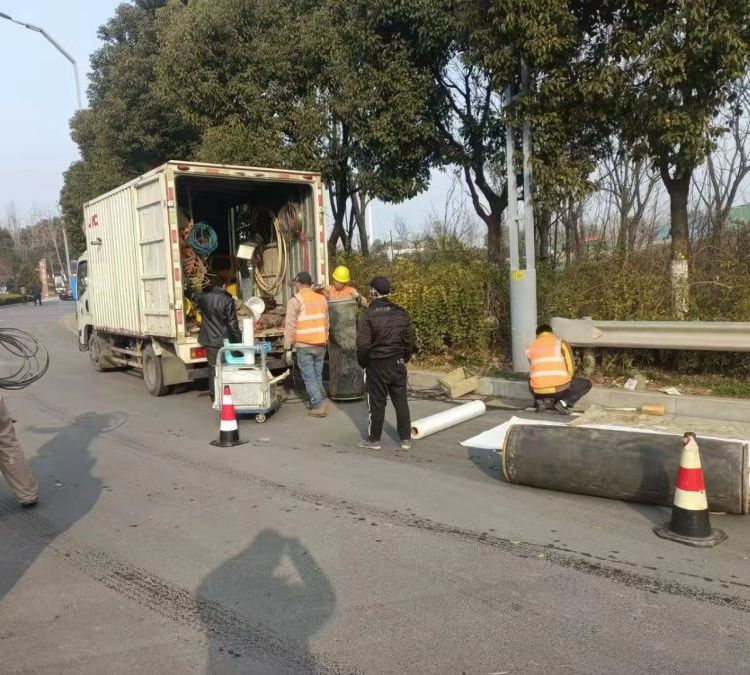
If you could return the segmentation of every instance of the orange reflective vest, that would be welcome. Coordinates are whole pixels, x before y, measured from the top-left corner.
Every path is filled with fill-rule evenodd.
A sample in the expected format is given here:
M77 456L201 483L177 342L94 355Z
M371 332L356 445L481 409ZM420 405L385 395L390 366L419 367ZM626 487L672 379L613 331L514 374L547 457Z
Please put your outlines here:
M330 286L327 290L327 295L330 302L344 301L349 300L356 300L359 294L356 289L350 286L345 286L338 291L334 286Z
M300 302L300 311L297 318L294 342L312 345L325 345L327 341L328 315L327 302L326 297L308 287L300 291L295 297Z
M525 352L530 362L529 382L532 389L536 393L542 394L559 392L568 388L572 379L572 361L566 347L560 339L551 333L541 333Z

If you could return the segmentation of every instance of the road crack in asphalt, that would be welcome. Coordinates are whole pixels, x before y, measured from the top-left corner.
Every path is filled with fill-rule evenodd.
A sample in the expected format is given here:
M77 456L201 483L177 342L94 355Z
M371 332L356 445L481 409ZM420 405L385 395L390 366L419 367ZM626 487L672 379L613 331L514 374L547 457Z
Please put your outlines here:
M142 454L165 458L202 473L207 472L233 480L243 482L315 506L350 515L364 516L371 520L380 519L391 524L486 546L518 558L533 560L605 579L633 589L654 593L663 593L750 613L750 599L698 588L675 580L660 578L597 561L593 557L567 549L563 551L547 545L511 539L435 521L429 519L356 502L290 485L205 461L192 458L176 451L153 446L143 442L122 431L114 430L102 435ZM40 408L65 421L72 422L76 419L69 411L50 404L31 393ZM615 561L622 564L637 567L635 563L624 561ZM670 569L663 573L672 573Z

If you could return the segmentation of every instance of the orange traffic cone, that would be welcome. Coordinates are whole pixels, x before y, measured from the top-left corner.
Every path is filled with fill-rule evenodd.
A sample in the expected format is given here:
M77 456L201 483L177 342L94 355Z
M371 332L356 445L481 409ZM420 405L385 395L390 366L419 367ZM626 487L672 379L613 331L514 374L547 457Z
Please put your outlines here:
M683 438L683 445L673 504L672 514L670 523L653 529L659 537L697 547L712 547L726 539L727 535L721 530L711 528L704 479L699 450L695 434L687 431Z
M224 386L220 423L220 430L219 439L209 443L212 445L222 447L230 447L247 443L248 441L240 440L238 428L238 424L235 409L232 400L231 392L229 386Z

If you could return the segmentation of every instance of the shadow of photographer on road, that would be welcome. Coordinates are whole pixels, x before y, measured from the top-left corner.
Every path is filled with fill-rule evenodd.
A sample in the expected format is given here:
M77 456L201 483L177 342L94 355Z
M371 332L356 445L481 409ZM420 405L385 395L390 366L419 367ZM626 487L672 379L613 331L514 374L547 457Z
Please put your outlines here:
M297 537L284 537L275 530L267 529L259 533L251 545L210 573L201 584L198 593L201 616L210 640L207 673L215 673L271 671L303 673L325 670L310 651L309 641L331 617L336 603L336 595L329 579ZM220 608L227 608L235 615L239 614L241 623L228 631Z
M78 416L72 424L52 427L30 427L34 433L56 434L42 445L28 464L39 480L41 497L39 505L33 514L24 512L6 498L0 497L0 601L11 590L54 538L66 531L89 512L97 502L102 492L102 481L93 475L95 460L91 453L91 443L103 433L121 424L127 417L121 413L100 414L86 413Z

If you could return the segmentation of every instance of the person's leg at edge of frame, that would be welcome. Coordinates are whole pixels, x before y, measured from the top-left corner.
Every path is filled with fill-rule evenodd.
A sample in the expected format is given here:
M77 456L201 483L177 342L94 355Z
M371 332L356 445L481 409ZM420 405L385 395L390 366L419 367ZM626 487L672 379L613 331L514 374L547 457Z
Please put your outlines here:
M209 396L212 403L215 401L215 373L216 361L219 349L215 347L206 347L206 357L209 369L209 375L208 379L209 387Z
M368 437L360 441L357 446L370 449L381 449L381 438L385 415L385 410L388 394L387 386L380 368L370 365L365 369L366 399L368 407Z
M21 447L16 437L12 418L2 395L0 395L0 471L4 475L17 499L25 506L32 506L37 503L38 495L38 485L24 455Z
M296 354L297 362L305 387L310 402L311 412L320 407L322 400L320 397L320 388L317 382L315 369L314 356L311 349L306 348L297 348Z
M408 374L402 358L395 362L391 379L389 385L389 395L395 409L397 421L397 429L399 436L401 449L407 450L411 448L411 427L410 412L408 402Z

